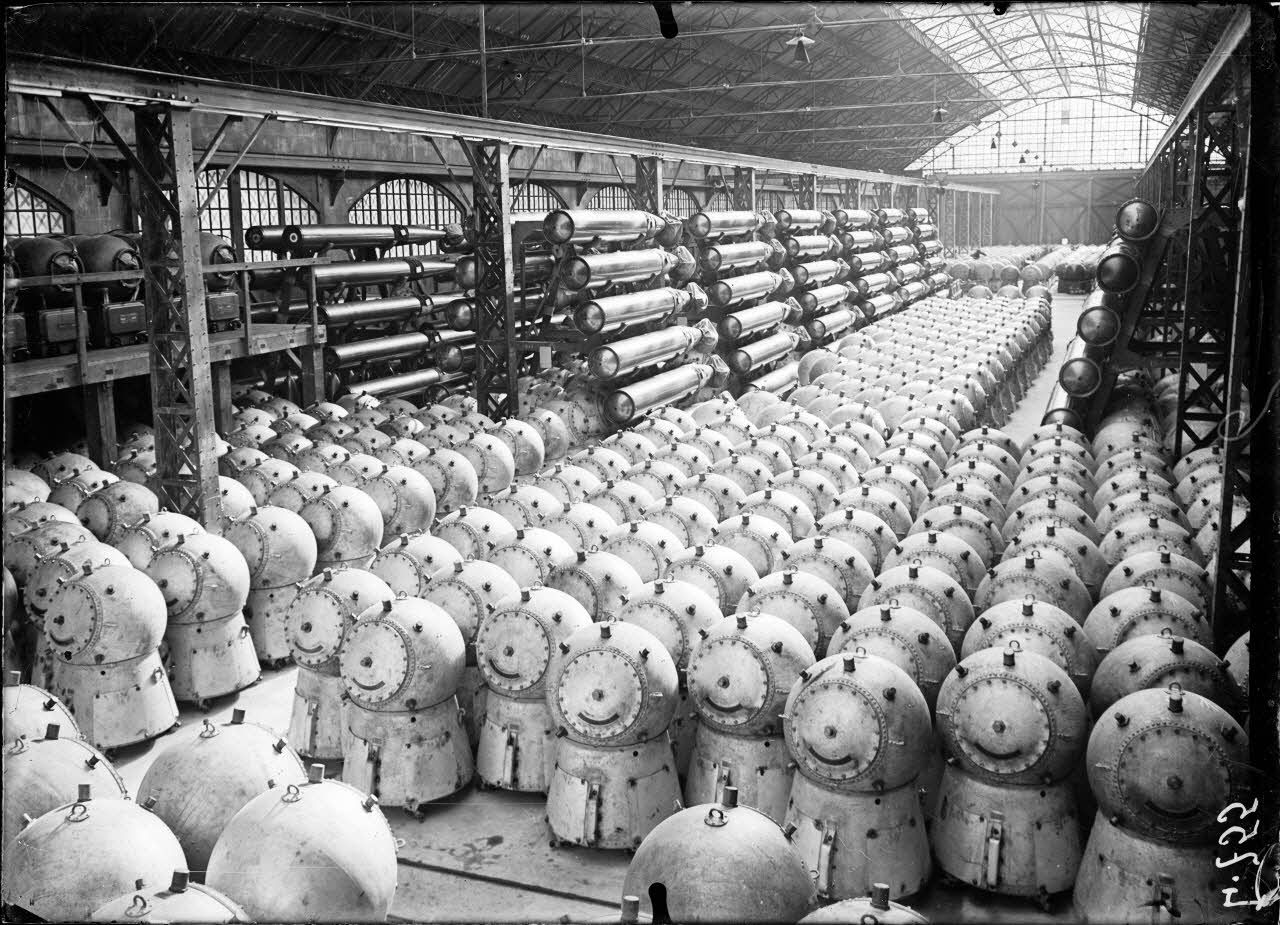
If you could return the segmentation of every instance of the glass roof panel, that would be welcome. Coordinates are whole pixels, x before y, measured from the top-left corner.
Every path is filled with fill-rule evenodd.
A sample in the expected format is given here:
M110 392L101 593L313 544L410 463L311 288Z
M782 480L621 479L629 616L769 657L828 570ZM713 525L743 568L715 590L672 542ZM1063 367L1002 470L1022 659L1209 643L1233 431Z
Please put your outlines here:
M913 162L908 169L941 170L1008 170L1143 163L1138 149L1158 139L1170 117L1132 101L1144 3L1064 3L1051 1L1042 3L1013 3L1000 15L987 3L955 3L944 6L922 3L895 4L893 9L987 89L997 110L974 125L967 126ZM1004 138L1004 147L990 148L993 132L1003 121L1013 126L1026 121L1022 134L1037 141L1037 150L1024 155L1021 150L1005 153L1012 139ZM1092 118L1104 119L1105 128L1085 136L1079 127Z
M1027 101L1006 105L1003 111L965 128L912 163L908 168L934 175L957 173L1030 172L1039 170L1107 168L1141 170L1165 130L1165 122L1149 116L1163 116L1139 106L1145 112L1136 112L1128 106L1117 106L1102 100L1073 98L1044 102Z

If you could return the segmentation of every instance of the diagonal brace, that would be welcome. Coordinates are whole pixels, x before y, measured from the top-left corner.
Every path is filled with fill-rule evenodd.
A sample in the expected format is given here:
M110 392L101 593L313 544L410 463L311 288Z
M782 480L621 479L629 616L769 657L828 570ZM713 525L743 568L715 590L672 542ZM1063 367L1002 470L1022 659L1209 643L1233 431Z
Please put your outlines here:
M511 211L515 211L524 190L543 153L548 148L544 142L539 148L526 171L519 184L514 190L511 207Z
M159 182L139 159L132 146L128 144L111 122L98 102L87 94L73 96L82 102L107 133L133 171L149 189L172 219L177 220L179 216L177 208Z
M274 114L268 113L261 117L242 148L236 155L221 175L197 210L198 214L205 212L225 183L229 179L248 152L267 123L274 119Z
M473 206L453 171L447 159L433 137L429 135L422 135L440 160L456 190L459 200L464 205L464 212ZM467 149L467 145L459 138L457 138L474 171L475 163Z
M242 121L242 117L235 115L227 115L208 145L201 159L195 168L195 173L198 177L206 168L216 153L231 126Z
M40 101L52 114L58 122L65 129L72 139L85 153L90 163L99 174L110 186L118 191L123 192L119 178L96 157L85 143L79 138L78 134L66 119L64 115L58 107L54 105L48 97L40 96Z

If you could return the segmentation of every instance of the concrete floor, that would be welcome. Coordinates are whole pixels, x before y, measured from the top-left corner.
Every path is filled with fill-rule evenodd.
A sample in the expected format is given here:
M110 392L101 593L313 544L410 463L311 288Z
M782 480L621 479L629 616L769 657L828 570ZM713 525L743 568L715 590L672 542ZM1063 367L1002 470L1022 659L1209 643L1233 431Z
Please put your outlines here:
M386 812L396 836L401 840L399 882L392 913L394 921L435 922L583 922L616 910L629 859L625 852L550 847L542 796L468 790L435 804L421 821L392 808ZM268 671L255 686L216 703L208 713L184 709L181 727L164 738L121 752L116 765L134 795L140 782L156 755L197 735L204 719L217 723L227 722L234 707L245 708L248 719L283 734L287 730L296 669ZM909 904L935 922L1063 923L1073 920L1069 902L1061 899L1050 915L1042 912L1034 903L935 884ZM1020 442L1038 425L1083 301L1082 297L1057 295L1053 309L1054 359L1043 369L1004 430Z

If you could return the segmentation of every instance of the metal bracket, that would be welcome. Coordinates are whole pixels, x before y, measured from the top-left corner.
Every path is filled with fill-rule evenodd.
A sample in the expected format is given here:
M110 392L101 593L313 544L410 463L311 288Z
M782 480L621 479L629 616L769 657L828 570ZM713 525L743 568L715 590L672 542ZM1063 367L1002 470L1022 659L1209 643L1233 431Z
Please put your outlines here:
M991 820L988 826L983 863L983 878L987 887L994 888L999 884L999 870L1003 831L1004 816L1002 812L996 811L991 814Z
M621 185L627 192L632 202L634 208L640 210L643 208L640 199L635 190L624 178L615 155L609 154L610 162L613 167Z
M229 178L231 177L258 137L261 132L268 122L274 119L274 114L268 113L261 117L242 148L233 158L227 167L221 174L198 208L198 213L205 212Z
M445 156L433 137L428 135L422 135L440 160L441 164L445 169L460 201L463 206L464 213L471 211L474 205L466 195L463 186L458 180ZM466 143L460 136L455 138L462 147L466 156ZM467 219L464 214L464 225Z
M336 206L341 190L345 184L347 176L347 171L345 167L340 170L329 172L325 176L329 191L329 203L330 207Z
M519 184L513 191L510 211L515 212L516 208L533 172L546 149L548 145L544 144L539 147Z
M594 844L597 840L601 798L600 785L588 782L584 806L583 826L583 838L584 844Z
M816 887L820 898L830 898L834 873L833 869L836 835L836 826L832 824L825 824L822 833L822 839L819 846Z
M515 772L517 761L518 747L516 743L516 735L508 729L504 748L502 768L502 782L509 787L514 786L515 780Z
M197 176L207 168L210 162L216 154L230 127L242 121L242 117L235 115L227 115L207 146L205 151L200 160L197 164L194 171Z
M1181 918L1181 911L1178 907L1176 887L1176 882L1171 875L1164 873L1159 873L1154 880L1152 887L1151 899L1145 904L1152 908L1152 923L1156 925L1167 917L1160 915L1160 909L1166 910L1169 917L1176 919Z

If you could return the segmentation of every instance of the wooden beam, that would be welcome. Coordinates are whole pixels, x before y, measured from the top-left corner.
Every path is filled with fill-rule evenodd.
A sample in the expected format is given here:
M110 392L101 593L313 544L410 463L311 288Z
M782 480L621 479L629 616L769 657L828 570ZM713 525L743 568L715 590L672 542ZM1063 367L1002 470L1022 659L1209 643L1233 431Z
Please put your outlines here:
M117 460L118 444L113 381L106 381L82 385L84 402L87 440L91 458L102 467L108 468Z

